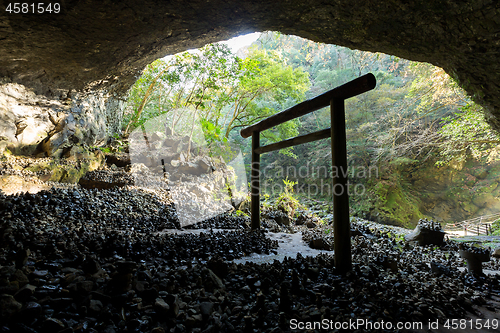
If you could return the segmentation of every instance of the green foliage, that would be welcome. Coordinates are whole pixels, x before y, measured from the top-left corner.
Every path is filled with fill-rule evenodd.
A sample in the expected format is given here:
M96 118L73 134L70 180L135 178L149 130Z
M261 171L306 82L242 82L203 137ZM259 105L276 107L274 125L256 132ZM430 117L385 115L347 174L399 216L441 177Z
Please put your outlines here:
M187 119L199 119L211 154L230 157L235 150L227 147L229 141L243 146L245 162L250 163L250 140L244 141L239 135L238 130L294 105L306 98L311 98L369 72L377 77L377 89L346 101L346 125L348 161L350 166L370 168L376 166L381 170L377 178L350 177L351 183L364 185L366 192L361 196L350 196L351 211L362 216L378 213L392 221L407 222L420 216L417 196L399 175L410 173L421 163L428 161L442 166L458 159L479 158L500 142L484 120L483 110L473 103L452 79L440 68L424 63L413 62L388 55L352 50L334 45L318 44L301 38L270 32L263 35L242 59L233 55L226 46L219 44L208 45L196 52L187 52L150 64L130 91L123 127L135 128L154 116L165 113L169 115L171 130L177 132L191 124ZM330 140L322 140L271 153L261 156L261 170L292 166L296 169L309 166L331 168L331 153ZM330 126L330 110L325 108L261 132L261 145L320 130ZM285 189L278 198L284 212L290 215L299 203L290 183L320 184L321 176L312 171L305 178L295 175L270 176L275 184L285 181ZM269 198L265 198L264 205L268 204ZM325 194L321 199L329 199Z
M298 183L293 181L289 181L288 179L284 179L283 182L285 186L283 192L279 194L276 200L276 207L284 213L290 217L294 217L296 209L300 208L302 206L294 195L293 187Z
M346 101L346 127L348 160L350 166L367 168L377 166L380 171L379 177L384 179L349 177L352 184L361 184L367 189L362 196L350 196L350 204L352 212L364 217L377 215L383 220L389 220L394 223L405 223L420 217L418 194L412 192L412 186L402 180L406 173L410 173L422 163L429 161L431 165L438 159L443 165L451 162L459 154L464 158L478 158L490 151L492 146L500 143L484 120L483 111L473 104L456 82L445 73L443 69L424 63L413 62L388 55L351 50L333 45L317 44L297 37L268 33L258 41L263 49L280 53L286 63L303 68L310 75L311 87L306 94L308 99L371 71L377 77L377 87L372 91ZM269 171L279 167L286 169L289 165L296 168L331 167L331 149L329 139L294 147L293 153L295 158L272 153L261 156L262 167ZM297 128L299 134L306 134L329 127L330 122L330 109L325 108L298 119ZM320 185L330 181L310 171L305 178L291 175L290 179L306 185ZM265 179L270 182L281 182L279 177L272 176ZM331 199L318 193L317 199Z
M123 152L127 150L128 148L128 141L124 140L118 133L114 133L112 137L113 138L111 143L110 148L112 152Z
M236 210L234 214L237 217L249 217L249 215L244 212L240 210Z
M106 153L110 154L108 153L113 153L114 151L110 148L112 147L98 147L98 149L100 149L103 153L107 154Z
M276 52L269 52L255 48L250 51L245 59L241 59L232 54L226 44L210 44L194 52L185 52L166 59L157 60L148 66L141 77L130 90L124 120L124 129L126 133L143 124L149 119L168 112L171 120L170 128L176 133L186 114L181 108L189 108L195 111L190 117L199 118L208 143L225 143L234 129L247 126L259 120L275 113L283 107L302 101L309 86L308 74L299 69L287 66ZM264 136L271 140L293 132L297 126L293 123L284 125Z
M498 236L500 236L500 219L499 219L495 221L494 221L491 226L491 229L493 233L493 235Z
M494 132L484 118L484 112L481 107L473 102L469 102L468 104L460 108L451 116L446 117L441 121L442 127L439 132L444 138L440 152L441 159L436 164L443 165L448 163L452 160L458 161L462 161L471 156L478 159L485 155L495 146L500 145L500 138L496 132Z

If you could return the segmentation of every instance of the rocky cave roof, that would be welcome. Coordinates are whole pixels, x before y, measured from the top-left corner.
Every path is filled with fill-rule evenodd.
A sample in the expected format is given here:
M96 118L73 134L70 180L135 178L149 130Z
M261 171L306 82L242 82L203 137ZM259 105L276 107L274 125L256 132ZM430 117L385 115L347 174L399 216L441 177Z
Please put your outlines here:
M34 89L37 93L56 96L60 91L110 89L118 96L123 95L147 64L160 57L250 32L272 30L300 36L318 42L335 44L363 50L383 52L412 60L429 62L445 69L478 101L488 109L494 127L500 129L500 98L497 93L500 64L496 59L500 49L500 3L496 1L447 0L419 1L332 0L327 2L317 0L305 1L294 0L272 1L257 0L245 1L198 0L188 1L129 0L123 1L88 1L66 0L61 2L61 13L17 14L6 12L7 1L0 5L0 76L3 82L17 82Z

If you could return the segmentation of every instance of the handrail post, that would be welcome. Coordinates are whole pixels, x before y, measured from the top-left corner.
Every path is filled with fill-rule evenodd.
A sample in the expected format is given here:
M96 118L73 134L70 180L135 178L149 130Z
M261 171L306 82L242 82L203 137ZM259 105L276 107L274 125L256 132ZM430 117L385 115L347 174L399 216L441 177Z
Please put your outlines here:
M260 229L260 154L256 151L260 146L260 132L255 130L252 134L252 154L251 177L251 229L256 230Z
M332 99L330 102L331 124L331 148L332 152L333 184L332 190L333 194L334 226L334 251L335 267L339 273L345 273L351 270L352 266L350 230L348 186L347 177L347 156L346 141L345 118L345 110L344 99Z

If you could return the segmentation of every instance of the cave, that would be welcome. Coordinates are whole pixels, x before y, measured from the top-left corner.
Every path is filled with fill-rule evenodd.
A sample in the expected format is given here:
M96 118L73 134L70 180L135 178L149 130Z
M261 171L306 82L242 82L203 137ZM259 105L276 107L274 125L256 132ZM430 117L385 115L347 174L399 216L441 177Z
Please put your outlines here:
M271 30L303 37L318 42L334 44L367 51L382 52L417 61L428 62L443 68L464 87L471 96L486 108L489 121L495 130L500 128L498 112L500 105L497 78L500 69L495 57L499 50L500 5L494 1L455 1L441 0L430 3L419 1L353 1L339 0L327 2L315 1L306 2L293 0L280 2L256 1L235 2L217 1L166 2L162 1L84 1L69 0L61 2L59 12L33 13L33 7L27 7L27 13L17 13L11 8L7 11L9 2L1 4L0 25L0 75L5 102L2 114L2 142L22 142L26 153L43 153L47 155L59 155L74 142L92 144L105 141L109 135L118 129L115 119L120 119L123 97L145 66L157 58L250 32ZM74 124L71 128L47 134L58 121L53 113L51 122L48 115L52 110L71 118L67 122ZM15 113L4 111L16 104L26 104L26 111ZM39 145L41 135L45 135L45 145ZM27 128L25 135L19 140L19 132ZM7 89L5 83L21 85ZM36 119L26 120L34 113L39 115Z

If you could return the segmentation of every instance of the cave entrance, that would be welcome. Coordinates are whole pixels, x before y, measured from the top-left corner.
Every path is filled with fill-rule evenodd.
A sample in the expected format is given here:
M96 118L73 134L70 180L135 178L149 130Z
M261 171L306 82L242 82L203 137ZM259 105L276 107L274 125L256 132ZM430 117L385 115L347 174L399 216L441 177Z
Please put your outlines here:
M238 130L275 113L369 72L377 78L379 94L367 93L347 101L346 130L348 138L348 169L350 200L353 215L376 221L412 227L423 215L439 220L460 221L477 214L487 215L494 212L496 206L481 207L466 203L463 209L454 202L436 198L434 181L417 182L413 187L408 187L415 165L426 175L443 173L443 167L461 165L460 159L466 155L468 150L483 154L486 150L473 144L462 145L456 129L473 118L483 125L469 128L483 142L494 144L487 131L477 130L486 124L483 119L475 118L479 109L442 69L429 64L415 62L384 54L354 50L334 45L320 44L298 37L269 32L262 34L251 47L240 53L241 63L235 62L223 48L207 48L203 51L193 52L184 58L187 65L181 68L200 68L211 63L205 73L223 80L209 87L213 82L206 80L205 93L191 100L195 109L197 104L204 135L212 143L226 140L240 147L247 177L250 177L251 144L239 138ZM299 209L295 200L281 194L290 189L291 196L312 207L321 223L328 223L333 217L332 206L317 202L331 201L332 189L328 185L332 174L330 144L326 143L307 143L303 147L287 148L261 156L263 198L270 202L278 199L284 202L281 209L293 219ZM182 86L184 72L176 76L173 70L169 68L165 82L161 79L143 109L145 118L169 111L168 104L181 100L186 105L188 96L196 96L193 83ZM290 124L279 125L261 138L265 145L290 137L323 129L322 125L330 121L329 110L323 109L315 113L298 118ZM248 74L231 79L226 69L236 70L239 64L245 65ZM168 66L160 63L155 69L146 69L145 74L153 78ZM444 176L437 176L441 189L449 185ZM229 97L227 87L233 87L240 95ZM251 64L264 63L267 71ZM133 113L126 111L125 118L130 120ZM427 193L421 197L414 193ZM244 81L247 85L235 85ZM223 108L224 101L229 101Z

